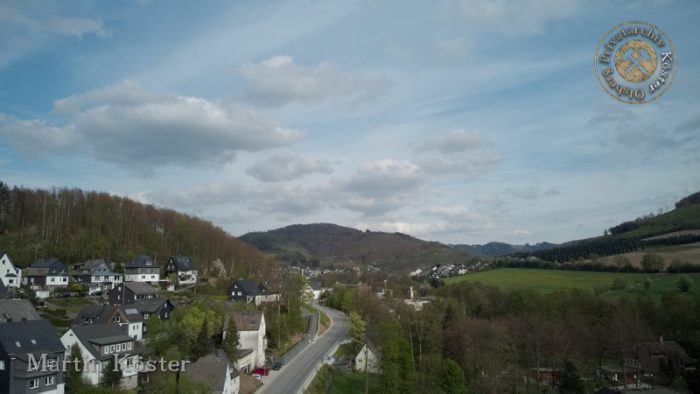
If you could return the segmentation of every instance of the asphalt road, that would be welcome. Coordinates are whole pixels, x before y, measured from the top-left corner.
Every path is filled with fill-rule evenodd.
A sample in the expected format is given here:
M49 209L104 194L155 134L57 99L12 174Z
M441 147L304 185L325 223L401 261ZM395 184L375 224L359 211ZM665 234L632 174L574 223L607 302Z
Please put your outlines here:
M270 376L265 377L264 385L257 393L272 394L301 393L304 385L307 381L316 371L316 369L321 361L328 356L332 348L338 343L347 338L349 329L347 318L342 312L321 306L315 306L325 313L332 319L331 325L325 333L318 337L307 346L304 350L291 360L287 360L287 364L279 371L273 371Z

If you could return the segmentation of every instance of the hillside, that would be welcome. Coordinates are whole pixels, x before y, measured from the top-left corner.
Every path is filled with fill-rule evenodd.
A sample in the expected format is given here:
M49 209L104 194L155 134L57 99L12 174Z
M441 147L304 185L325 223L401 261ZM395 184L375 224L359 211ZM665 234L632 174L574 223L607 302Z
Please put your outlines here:
M556 247L556 244L545 242L534 244L515 245L501 242L490 242L485 244L481 245L454 244L450 246L458 250L463 251L475 256L484 257L496 257L510 255L516 253L527 253L550 249Z
M388 270L399 270L410 269L429 264L466 262L471 258L468 254L451 248L441 243L424 241L405 234L363 231L331 224L308 224L304 225L293 225L265 232L254 232L243 235L240 239L250 243L259 249L274 255L278 260L301 264L335 263L350 262L358 264L370 264Z
M209 264L217 259L222 261L227 270L235 262L235 270L232 274L239 276L260 275L272 267L271 259L246 243L242 242L209 222L168 209L161 209L125 198L102 193L63 188L47 190L18 187L10 188L0 180L0 249L10 254L14 262L21 266L29 265L40 256L56 256L68 263L83 261L92 258L105 258L118 263L128 262L136 255L149 254L162 264L171 255L190 255L199 266L200 273L206 271Z

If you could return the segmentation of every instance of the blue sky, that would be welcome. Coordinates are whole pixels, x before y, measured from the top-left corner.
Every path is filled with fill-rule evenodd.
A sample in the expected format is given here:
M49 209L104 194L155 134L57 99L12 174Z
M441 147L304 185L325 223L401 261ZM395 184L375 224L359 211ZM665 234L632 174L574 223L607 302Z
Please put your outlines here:
M425 239L454 243L563 241L602 234L603 230L622 221L670 207L677 199L700 189L700 50L699 1L464 0L414 1L373 0L336 2L314 1L29 1L0 2L0 178L9 184L36 187L68 186L113 193L207 218L235 235L297 223L328 222L364 229L405 232ZM628 19L654 22L672 38L680 62L677 77L663 98L644 105L625 105L610 98L597 83L592 62L597 42L612 27Z

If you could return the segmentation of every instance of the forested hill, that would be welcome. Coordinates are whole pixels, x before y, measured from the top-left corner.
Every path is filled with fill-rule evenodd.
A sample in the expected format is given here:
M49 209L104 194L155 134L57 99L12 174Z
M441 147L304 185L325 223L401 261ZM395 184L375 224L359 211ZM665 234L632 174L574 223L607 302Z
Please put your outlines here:
M252 232L239 238L254 245L259 249L275 255L278 260L305 265L321 262L334 263L351 262L359 264L370 264L388 270L404 270L430 264L462 263L470 260L470 256L463 252L455 250L441 243L424 241L401 233L390 233L358 230L331 224L299 224L265 232Z
M454 248L471 254L475 256L488 257L496 257L510 255L516 253L527 253L550 249L555 247L558 245L547 242L544 242L533 244L516 245L502 242L491 242L481 245L475 245L459 244L449 245Z
M171 255L190 255L198 265L200 272L204 272L212 261L220 258L226 270L233 264L235 271L226 273L234 277L261 276L272 267L273 263L269 257L209 222L167 209L161 209L125 198L102 193L65 188L46 190L11 187L0 181L0 250L9 253L15 263L21 266L31 264L37 257L56 256L68 263L79 262L92 258L105 258L118 263L124 263L141 254L149 254L162 265Z

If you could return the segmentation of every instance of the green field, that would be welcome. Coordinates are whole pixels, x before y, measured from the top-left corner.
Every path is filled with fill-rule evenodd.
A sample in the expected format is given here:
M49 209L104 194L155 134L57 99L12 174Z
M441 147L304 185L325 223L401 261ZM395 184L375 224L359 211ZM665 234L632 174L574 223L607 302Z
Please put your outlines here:
M678 291L675 284L680 274L671 274L619 273L532 269L505 268L501 269L480 272L446 279L447 284L463 282L479 282L483 284L496 286L505 289L532 289L548 293L560 290L579 288L592 290L597 287L609 289L603 294L607 296L619 296L625 294L640 294L645 292L642 282L648 277L652 283L649 292L651 296L658 297L665 292L672 291ZM691 288L690 293L700 290L700 273L686 274L694 284ZM621 278L627 281L627 288L623 290L609 290L615 278Z

